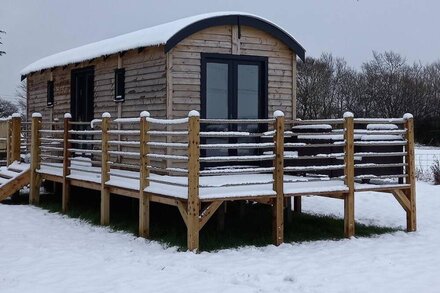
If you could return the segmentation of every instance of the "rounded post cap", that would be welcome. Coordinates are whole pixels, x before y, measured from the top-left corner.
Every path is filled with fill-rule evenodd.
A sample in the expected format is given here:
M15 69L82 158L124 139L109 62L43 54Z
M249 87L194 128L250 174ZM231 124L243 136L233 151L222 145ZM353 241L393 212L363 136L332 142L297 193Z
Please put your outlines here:
M13 118L18 118L22 116L18 113L14 113L10 116Z
M352 112L348 111L346 112L344 112L343 117L344 118L353 118L354 116L354 114Z
M407 120L412 119L414 118L412 114L410 113L406 113L403 115L403 119Z
M111 118L111 114L109 112L105 112L102 114L102 118Z
M32 114L32 118L42 118L42 114L37 112L35 112Z
M73 116L69 113L65 113L64 116L65 119L71 119L72 117Z
M188 114L188 117L200 117L200 113L199 112L195 110L191 110Z
M282 117L286 116L283 114L285 113L279 110L276 110L273 115L274 115L275 118Z
M140 117L150 117L150 113L147 111L143 111L140 113Z

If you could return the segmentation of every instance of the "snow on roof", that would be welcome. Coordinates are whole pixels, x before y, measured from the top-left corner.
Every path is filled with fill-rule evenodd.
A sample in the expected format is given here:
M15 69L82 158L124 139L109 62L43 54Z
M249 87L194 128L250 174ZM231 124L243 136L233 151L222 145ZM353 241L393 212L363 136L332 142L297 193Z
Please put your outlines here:
M41 70L89 60L99 57L138 48L145 47L163 45L178 32L196 22L207 19L222 16L230 16L234 15L251 17L267 23L277 28L294 40L286 31L267 20L258 16L241 12L216 12L212 13L202 14L185 18L144 29L96 42L58 53L41 59L25 67L20 73L23 77L32 72Z

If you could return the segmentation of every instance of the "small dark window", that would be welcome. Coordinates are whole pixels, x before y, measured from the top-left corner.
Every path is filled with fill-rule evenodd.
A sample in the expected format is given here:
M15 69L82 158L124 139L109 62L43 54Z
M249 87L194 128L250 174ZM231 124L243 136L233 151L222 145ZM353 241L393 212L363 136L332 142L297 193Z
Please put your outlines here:
M125 99L125 68L115 69L115 96L114 98L116 102L123 102Z
M47 106L49 107L53 107L54 103L54 81L48 81L47 84Z

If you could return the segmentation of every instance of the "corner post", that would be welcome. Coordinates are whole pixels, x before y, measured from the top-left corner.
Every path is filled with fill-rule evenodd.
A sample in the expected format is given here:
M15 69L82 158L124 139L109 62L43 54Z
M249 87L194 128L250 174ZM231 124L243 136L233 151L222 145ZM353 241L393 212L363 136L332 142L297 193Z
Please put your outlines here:
M70 135L70 121L72 117L70 113L65 113L64 116L63 131L64 129L63 136L63 172L62 195L62 212L65 213L69 210L70 192L70 183L67 177L70 175L70 150L69 152L70 146L70 141L69 143Z
M188 250L193 251L199 249L199 233L200 229L199 227L200 205L199 190L200 156L200 124L199 113L193 110L188 113L189 118L188 125L189 129L188 136L188 190L187 213L187 242Z
M345 142L344 153L344 162L345 166L344 171L344 180L345 184L348 188L348 192L344 198L344 235L348 238L354 236L355 232L354 205L354 138L354 116L352 112L347 112L343 114L344 122L344 138Z
M11 123L11 127L12 131L11 136L11 163L15 161L20 161L21 145L21 118L20 114L16 113L14 113L13 115L12 113Z
M41 138L40 131L42 124L42 115L39 113L32 113L31 136L31 162L30 171L31 175L30 182L30 193L29 200L30 204L35 204L35 205L39 204L40 193L41 179L41 175L36 171L40 169L41 161L40 152Z
M407 154L405 160L407 164L406 171L406 183L410 185L410 188L404 191L410 203L410 208L407 212L407 231L409 232L416 231L417 227L416 214L416 185L415 166L414 143L414 122L413 115L408 113L403 116L404 120L405 118L406 137L407 142L406 149Z
M274 128L275 132L274 139L275 147L274 152L275 156L274 161L274 165L273 180L274 178L273 188L276 193L276 196L273 202L272 211L273 239L273 245L280 245L284 240L284 188L283 190L284 182L284 125L285 119L283 111L275 111L274 114L275 119Z
M102 142L101 155L101 210L100 221L101 225L108 225L110 221L110 191L106 188L105 183L110 180L110 174L108 146L109 135L108 133L110 126L110 121L111 115L107 112L102 114L101 130L102 132L101 138Z
M144 192L144 189L149 186L149 171L148 167L149 163L148 155L149 151L149 144L148 146L149 138L149 128L148 117L150 117L150 113L146 111L140 112L140 176L139 199L139 234L141 237L148 238L150 235L150 195Z

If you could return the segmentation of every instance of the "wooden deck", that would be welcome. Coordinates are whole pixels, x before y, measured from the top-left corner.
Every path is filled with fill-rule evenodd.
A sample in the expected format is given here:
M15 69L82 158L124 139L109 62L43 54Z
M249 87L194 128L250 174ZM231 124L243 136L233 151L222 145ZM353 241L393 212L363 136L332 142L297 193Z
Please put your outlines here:
M147 112L142 112L140 117L112 119L108 113L90 123L72 121L68 113L62 122L43 122L41 115L33 114L30 134L31 142L24 142L31 146L30 169L25 182L17 177L14 189L18 189L30 181L30 202L38 205L40 187L43 180L61 183L63 192L62 211L68 211L72 185L101 192L101 223L105 225L110 223L110 195L115 194L139 199L139 235L148 238L150 233L149 210L151 201L177 207L188 229L188 250L199 249L199 232L222 204L229 201L249 201L271 205L273 209L273 242L277 245L283 242L284 213L291 211L289 198L293 198L296 212L301 210L301 196L325 196L344 200L344 232L346 237L354 236L354 208L355 192L370 191L380 191L392 194L407 213L407 231L416 231L413 118L407 114L404 118L388 119L354 119L350 114L340 119L285 121L283 114L277 110L273 119L214 120L200 119L197 112L193 111L183 119L166 120L151 118ZM18 119L10 121L10 135L8 139L10 159L16 162L20 157L20 127ZM7 193L0 185L0 194Z

